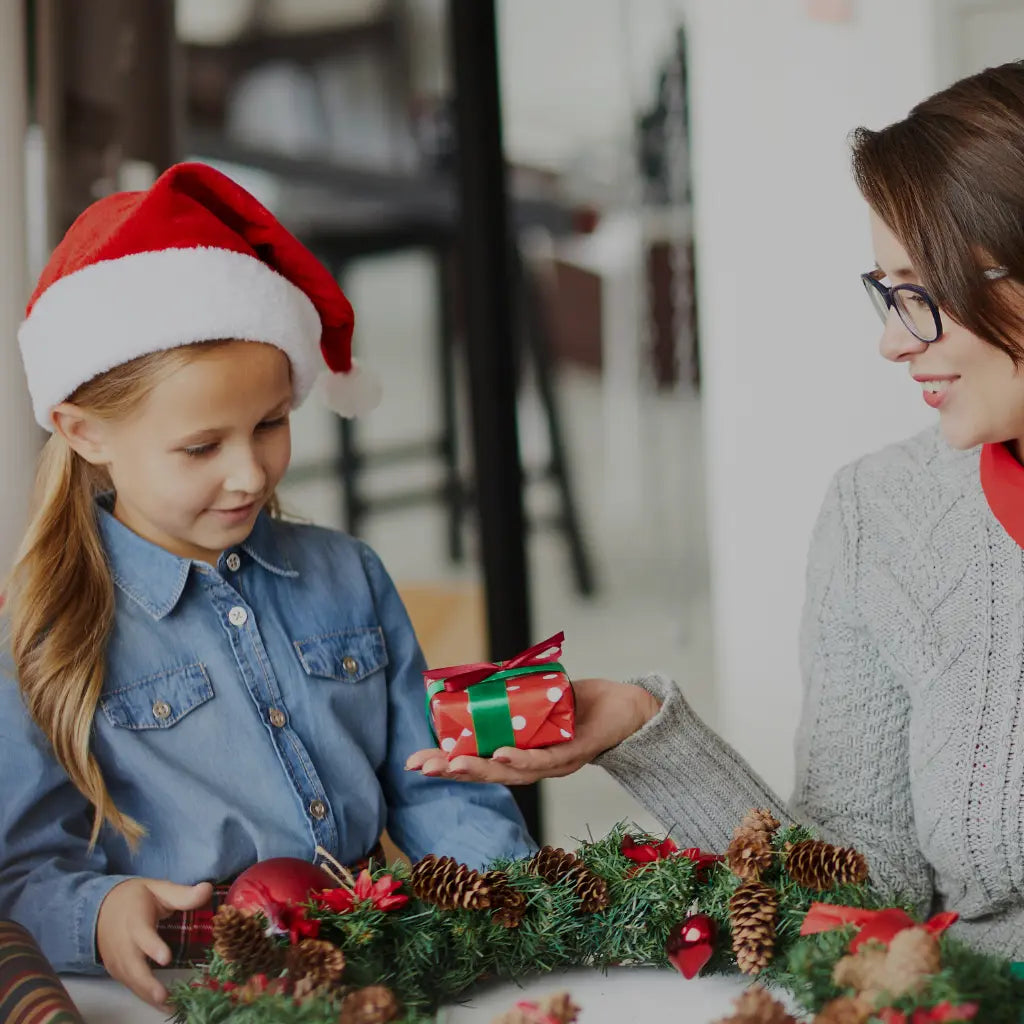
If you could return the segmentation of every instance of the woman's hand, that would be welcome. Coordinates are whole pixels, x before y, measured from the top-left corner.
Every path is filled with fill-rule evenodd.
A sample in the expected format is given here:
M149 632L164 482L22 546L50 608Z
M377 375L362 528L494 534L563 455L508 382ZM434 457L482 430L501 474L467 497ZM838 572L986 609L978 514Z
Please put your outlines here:
M109 974L122 983L144 1001L160 1009L167 1009L168 991L154 976L147 958L165 967L171 960L171 951L157 933L156 926L159 921L176 911L197 909L209 902L212 896L212 887L208 882L186 887L163 879L133 878L120 883L110 890L100 906L97 924L97 946L100 958Z
M419 751L409 757L406 763L406 770L418 770L427 775L477 782L496 782L511 786L532 783L542 778L567 776L634 733L654 717L661 706L656 698L638 686L597 678L573 681L576 705L574 739L546 748L524 750L510 747L499 748L490 759L461 755L449 762L447 755L437 748Z

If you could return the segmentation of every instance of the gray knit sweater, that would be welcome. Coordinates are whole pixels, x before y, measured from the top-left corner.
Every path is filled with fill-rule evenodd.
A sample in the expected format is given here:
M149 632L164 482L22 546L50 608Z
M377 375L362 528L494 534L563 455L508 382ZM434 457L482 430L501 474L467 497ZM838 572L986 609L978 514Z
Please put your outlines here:
M844 467L834 478L812 537L801 639L803 706L796 742L796 787L788 807L774 795L739 755L698 719L671 681L655 674L635 681L663 700L661 711L647 726L597 760L687 844L723 851L739 818L752 806L771 806L777 814L817 827L823 836L859 848L868 858L873 881L887 892L901 891L917 901L922 911L958 910L958 935L982 949L1024 961L1024 553L991 514L979 482L979 451L956 452L933 429Z

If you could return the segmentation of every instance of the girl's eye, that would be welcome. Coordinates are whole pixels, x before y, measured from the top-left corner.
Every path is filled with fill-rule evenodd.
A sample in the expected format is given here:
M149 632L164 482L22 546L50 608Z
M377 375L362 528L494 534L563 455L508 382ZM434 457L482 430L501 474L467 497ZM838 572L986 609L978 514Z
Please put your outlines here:
M184 448L183 450L187 457L196 458L208 454L216 448L215 444L210 443Z
M287 414L274 419L261 422L257 427L258 430L270 430L285 425L289 419L289 415Z

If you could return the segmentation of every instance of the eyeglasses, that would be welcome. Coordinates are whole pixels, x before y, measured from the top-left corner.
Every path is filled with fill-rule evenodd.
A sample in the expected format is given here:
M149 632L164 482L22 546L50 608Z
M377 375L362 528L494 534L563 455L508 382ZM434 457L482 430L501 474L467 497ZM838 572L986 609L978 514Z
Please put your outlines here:
M943 328L938 306L925 289L919 285L906 283L889 286L882 283L884 272L877 268L861 275L861 279L872 303L883 323L887 321L890 310L894 307L901 321L914 337L925 343L932 343L942 336ZM987 280L1002 279L1010 274L1006 267L992 267L982 272Z

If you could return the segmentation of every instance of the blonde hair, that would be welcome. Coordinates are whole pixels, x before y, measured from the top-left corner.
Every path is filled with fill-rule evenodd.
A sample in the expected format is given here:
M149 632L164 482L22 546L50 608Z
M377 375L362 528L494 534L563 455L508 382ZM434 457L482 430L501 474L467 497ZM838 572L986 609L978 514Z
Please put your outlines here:
M56 430L43 447L38 466L30 520L8 583L4 612L9 618L10 645L19 686L30 715L51 744L53 752L75 786L95 808L90 843L94 846L105 821L134 847L146 830L114 805L91 747L92 727L105 676L107 642L113 626L115 605L114 586L96 521L95 496L112 488L108 475L77 454ZM117 420L133 413L161 380L196 356L226 342L214 340L143 356L114 368L79 387L68 400L85 411L106 420ZM267 503L272 515L277 513L276 499Z

